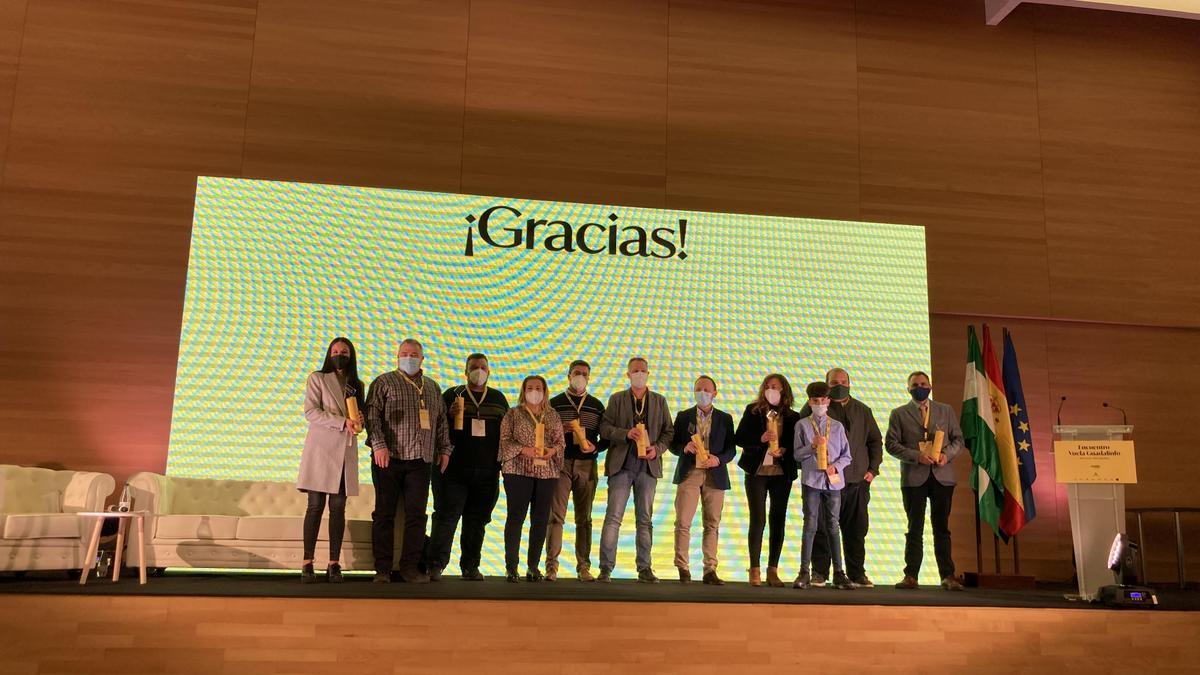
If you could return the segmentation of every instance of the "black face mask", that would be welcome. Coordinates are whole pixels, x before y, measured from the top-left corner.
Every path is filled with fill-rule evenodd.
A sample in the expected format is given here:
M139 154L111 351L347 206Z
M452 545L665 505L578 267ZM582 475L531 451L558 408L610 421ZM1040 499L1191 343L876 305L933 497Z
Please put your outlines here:
M331 357L331 362L335 369L340 370L347 370L351 364L351 357L347 355L336 355Z
M850 394L850 389L848 385L834 385L830 387L829 397L834 400L840 400L849 398Z
M915 387L910 390L910 394L915 401L922 402L928 399L931 393L931 388L923 387Z

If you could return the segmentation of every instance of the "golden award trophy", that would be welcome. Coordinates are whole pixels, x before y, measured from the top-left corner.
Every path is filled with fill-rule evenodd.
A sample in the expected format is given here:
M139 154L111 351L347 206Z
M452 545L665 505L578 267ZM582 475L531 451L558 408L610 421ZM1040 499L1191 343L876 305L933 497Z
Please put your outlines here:
M637 441L637 455L639 459L646 459L648 455L650 445L646 428L644 423L638 423L636 427L640 432Z
M545 427L543 423L539 421L535 427L535 446L538 456L533 461L533 465L537 467L544 467L548 465L545 455Z
M711 455L706 447L700 434L695 432L692 437L692 441L696 447L695 460L696 466L704 468L708 463Z

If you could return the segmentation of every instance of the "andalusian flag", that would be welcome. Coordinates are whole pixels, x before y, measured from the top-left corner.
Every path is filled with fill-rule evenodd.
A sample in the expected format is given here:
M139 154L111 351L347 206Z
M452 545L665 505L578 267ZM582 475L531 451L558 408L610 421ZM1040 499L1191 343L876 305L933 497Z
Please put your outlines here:
M1024 527L1025 521L1022 489L1015 443L1009 415L1009 408L999 367L992 345L989 329L985 323L983 327L983 357L991 398L991 411L997 451L1001 468L1002 494L1003 498L1000 524L1001 536L1006 540Z
M1036 517L1036 511L1032 488L1037 476L1029 419L1015 349L1009 332L1004 330L1003 376L1005 392L1009 403L1009 414L1015 442L1021 484L1022 500L1026 525Z
M1001 469L996 440L994 418L992 414L992 398L983 358L973 324L968 329L968 348L962 409L960 423L966 445L972 457L973 467L970 477L971 485L977 494L979 517L988 523L997 535L1003 535L999 526L1003 502Z

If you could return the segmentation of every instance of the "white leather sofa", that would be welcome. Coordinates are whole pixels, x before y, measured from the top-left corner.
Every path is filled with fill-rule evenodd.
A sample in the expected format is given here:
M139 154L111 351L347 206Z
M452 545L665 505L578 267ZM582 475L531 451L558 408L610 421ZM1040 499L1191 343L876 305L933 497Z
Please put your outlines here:
M100 473L0 465L0 571L82 569L91 531L77 514L81 512L102 510L106 499L113 493L115 482L112 476Z
M293 483L171 477L143 471L128 480L132 492L134 509L149 511L146 521L146 566L153 568L181 567L251 569L299 569L302 564L303 517L307 503L307 495L297 490ZM371 514L374 503L373 487L369 483L360 487L360 495L348 499L346 510L347 525L342 547L341 564L345 570L373 570L371 546ZM317 569L324 567L328 558L327 509L322 519L315 555ZM126 552L136 556L136 548Z

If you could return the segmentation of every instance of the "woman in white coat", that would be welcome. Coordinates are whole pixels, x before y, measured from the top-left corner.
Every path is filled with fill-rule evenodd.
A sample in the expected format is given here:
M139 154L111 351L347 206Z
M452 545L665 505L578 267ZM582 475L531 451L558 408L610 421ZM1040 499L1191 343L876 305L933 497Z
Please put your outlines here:
M309 495L303 530L304 562L301 579L304 584L316 581L313 566L316 543L325 506L329 506L328 534L330 554L326 577L329 582L342 582L340 563L341 546L345 528L345 507L347 497L358 495L358 471L356 457L356 435L362 431L364 422L361 412L352 418L349 413L347 399L356 399L359 411L365 409L363 384L358 375L355 347L347 338L337 337L328 346L322 367L307 378L304 400L304 415L309 425L300 465L297 488Z

